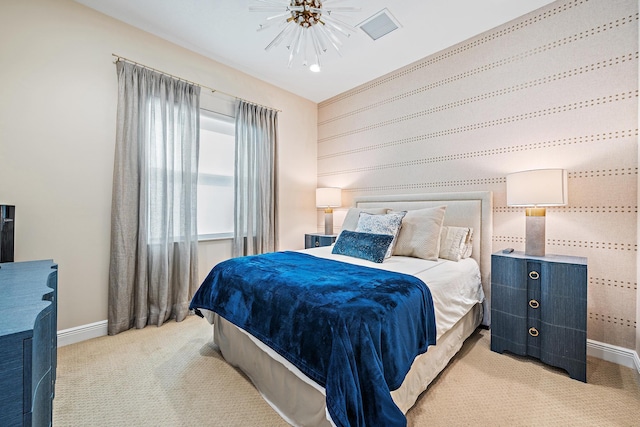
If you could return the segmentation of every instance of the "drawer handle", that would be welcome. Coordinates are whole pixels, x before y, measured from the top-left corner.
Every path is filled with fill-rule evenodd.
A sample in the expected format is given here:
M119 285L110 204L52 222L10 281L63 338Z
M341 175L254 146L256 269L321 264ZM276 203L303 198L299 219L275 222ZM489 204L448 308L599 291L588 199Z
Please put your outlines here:
M539 331L534 327L530 327L528 333L533 337L537 337L539 335Z
M537 280L539 277L539 273L535 271L532 271L529 273L529 277L533 280Z
M540 305L538 301L533 299L529 301L529 306L534 309L540 308L539 307Z

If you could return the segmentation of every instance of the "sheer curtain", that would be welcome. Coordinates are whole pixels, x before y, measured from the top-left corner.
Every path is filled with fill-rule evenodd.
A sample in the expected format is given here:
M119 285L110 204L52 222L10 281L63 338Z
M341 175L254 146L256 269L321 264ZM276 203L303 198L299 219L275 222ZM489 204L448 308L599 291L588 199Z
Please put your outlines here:
M236 145L235 168L235 199L233 257L276 251L278 245L276 161L277 131L277 111L238 100L236 111Z
M199 87L124 61L117 62L118 86L117 127L112 200L111 251L109 276L108 333L113 335L133 327L142 328L149 324L160 325L173 316L179 322L187 316L189 302L197 286L197 189L199 134Z

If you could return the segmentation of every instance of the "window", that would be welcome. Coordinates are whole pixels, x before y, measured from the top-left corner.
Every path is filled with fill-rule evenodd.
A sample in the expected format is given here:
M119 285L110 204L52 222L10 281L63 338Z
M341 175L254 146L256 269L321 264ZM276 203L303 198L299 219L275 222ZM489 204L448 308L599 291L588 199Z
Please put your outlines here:
M234 227L234 170L235 148L235 123L234 118L204 110L200 111L200 141L198 187L198 234L199 240L233 237Z
M146 109L140 114L145 116L144 121L145 127L141 135L145 145L147 164L145 170L147 174L143 182L146 190L147 214L147 236L149 245L163 245L170 241L180 243L197 232L195 221L195 213L192 208L192 201L196 180L196 152L194 143L197 135L196 120L197 108L190 112L184 105L174 102L170 102L166 98L152 95L146 102Z

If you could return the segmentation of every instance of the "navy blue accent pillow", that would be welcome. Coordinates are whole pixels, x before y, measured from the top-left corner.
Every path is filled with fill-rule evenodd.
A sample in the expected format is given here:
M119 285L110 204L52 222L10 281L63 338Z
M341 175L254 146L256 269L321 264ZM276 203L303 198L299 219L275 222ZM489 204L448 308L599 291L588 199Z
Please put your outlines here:
M363 259L378 263L382 263L385 259L385 255L390 245L394 238L392 235L367 233L343 230L339 236L333 248L332 253L344 255Z

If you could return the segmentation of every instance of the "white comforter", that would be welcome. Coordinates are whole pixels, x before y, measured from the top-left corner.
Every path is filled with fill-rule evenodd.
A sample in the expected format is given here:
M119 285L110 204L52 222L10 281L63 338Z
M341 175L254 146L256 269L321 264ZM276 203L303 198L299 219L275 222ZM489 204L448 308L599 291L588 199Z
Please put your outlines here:
M426 283L431 292L434 304L437 332L437 339L442 336L476 304L483 301L484 295L481 284L480 270L476 261L470 258L464 259L457 262L446 260L431 261L415 258L399 256L392 256L380 264L365 260L342 255L331 254L332 246L307 249L300 251L319 257L332 259L344 262L416 276Z

